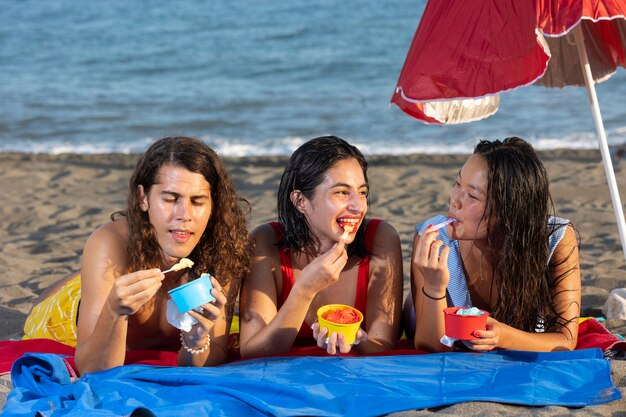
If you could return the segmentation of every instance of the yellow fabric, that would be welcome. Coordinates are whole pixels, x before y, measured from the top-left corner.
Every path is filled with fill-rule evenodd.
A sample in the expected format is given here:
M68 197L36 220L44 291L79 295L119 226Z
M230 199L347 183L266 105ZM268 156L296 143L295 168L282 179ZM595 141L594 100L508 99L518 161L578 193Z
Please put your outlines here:
M62 286L59 291L45 299L34 307L27 318L24 327L24 334L23 339L30 339L43 338L55 340L68 345L75 347L77 342L77 329L76 324L78 312L78 304L81 296L80 273ZM239 333L239 317L236 313L232 320L230 334Z
M230 333L229 334L239 333L239 314L237 313L236 312L233 316L230 329Z
M33 308L26 320L24 327L24 335L23 339L45 338L55 340L71 346L76 346L77 338L77 333L76 322L78 311L78 305L81 293L80 280L80 273L62 286L58 291L42 301Z

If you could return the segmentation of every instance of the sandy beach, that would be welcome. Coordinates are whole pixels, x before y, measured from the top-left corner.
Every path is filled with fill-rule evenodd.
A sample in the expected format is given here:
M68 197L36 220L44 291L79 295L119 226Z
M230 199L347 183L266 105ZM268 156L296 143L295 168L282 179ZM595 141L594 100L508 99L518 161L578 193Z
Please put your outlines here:
M3 153L0 157L0 192L2 225L0 229L0 267L4 271L0 280L0 337L4 340L20 337L25 318L39 294L59 278L79 269L83 243L92 230L108 220L111 212L124 208L129 177L138 155L111 154L97 155L50 155ZM559 215L571 219L579 231L581 239L582 310L584 316L602 316L601 308L612 288L626 287L626 268L600 153L595 151L549 151L541 154L550 175L553 199ZM405 264L405 292L409 290L408 269L414 224L432 215L446 212L450 187L467 155L411 155L407 156L369 156L371 186L370 217L387 219L401 234ZM286 160L285 156L225 159L241 195L251 203L252 210L248 216L248 227L275 219L275 192ZM607 404L579 409L559 407L532 408L481 402L465 403L434 409L412 411L396 414L406 416L436 415L441 416L512 416L534 414L545 416L573 415L626 416L626 399ZM626 397L626 361L613 361L611 365L614 383ZM614 162L622 199L626 200L625 159ZM626 321L609 321L606 326L612 331L626 334ZM0 387L0 400L3 405L9 387L5 381Z

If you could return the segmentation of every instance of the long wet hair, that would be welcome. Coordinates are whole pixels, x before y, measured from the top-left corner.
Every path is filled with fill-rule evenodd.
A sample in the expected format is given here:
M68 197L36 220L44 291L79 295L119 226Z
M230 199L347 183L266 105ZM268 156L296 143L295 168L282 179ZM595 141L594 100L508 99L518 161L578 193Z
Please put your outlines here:
M304 215L296 209L291 200L291 193L295 190L299 190L306 199L312 199L316 189L324 180L327 172L338 162L349 159L355 159L362 168L366 184L368 184L367 170L368 164L360 150L339 137L333 136L323 136L311 140L303 144L292 154L282 175L277 196L277 203L278 219L285 229L284 238L277 244L281 247L286 247L291 250L302 251L313 242L313 235ZM355 240L346 248L349 256L356 255L361 258L368 256L365 244L365 221L356 233Z
M128 253L130 271L160 267L164 260L164 255L157 239L157 235L150 221L148 213L141 210L138 188L141 185L147 195L155 183L158 172L165 164L183 168L191 172L201 174L210 185L212 208L210 219L198 243L189 256L194 263L188 274L193 280L206 271L215 277L224 288L228 284L228 318L232 313L242 277L248 272L251 260L251 245L241 204L249 206L247 201L238 197L230 178L217 154L208 146L198 139L187 137L166 137L155 142L140 158L130 179L127 210L110 215L113 220L121 215L127 217L128 229Z
M484 220L487 226L487 243L491 250L491 261L495 283L498 289L497 303L490 314L496 319L523 331L534 332L542 327L547 331L552 331L567 324L554 306L554 287L566 276L575 272L571 270L554 279L550 274L548 238L558 228L568 226L566 222L548 224L548 218L555 213L553 202L550 194L548 176L544 166L532 146L519 137L510 137L500 141L480 141L473 153L479 155L486 161L488 172L488 185Z

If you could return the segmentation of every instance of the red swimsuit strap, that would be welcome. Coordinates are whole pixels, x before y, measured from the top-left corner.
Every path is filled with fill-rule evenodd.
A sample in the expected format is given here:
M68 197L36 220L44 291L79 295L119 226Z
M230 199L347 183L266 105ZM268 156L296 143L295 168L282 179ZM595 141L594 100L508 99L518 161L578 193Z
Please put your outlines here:
M289 248L285 247L280 248L280 261L282 277L281 293L279 294L277 302L279 308L284 304L293 286L295 278L294 277ZM270 222L270 224L275 231L277 242L280 242L284 236L284 227L279 222Z
M354 306L365 315L366 314L367 300L367 293L369 281L369 273L370 257L372 252L373 242L377 231L378 225L383 221L380 219L371 219L366 226L365 240L366 250L369 255L360 261L358 272L357 289L355 299ZM362 326L364 328L366 327L364 319Z
M282 278L282 288L277 300L277 308L280 309L289 295L293 287L295 279L289 249L285 247L280 249L280 259ZM365 315L367 304L367 293L369 282L369 273L370 255L360 261L358 270L357 285L354 306ZM377 219L371 219L366 226L365 243L367 253L371 254L373 244L376 234L378 226L383 220ZM281 223L275 222L269 222L276 234L277 242L283 239L284 235L284 229ZM312 334L310 327L304 322L298 334L298 338L310 338ZM365 319L362 324L362 328L366 328Z
M282 278L281 292L278 296L277 303L277 308L280 309L287 299L293 287L295 279L291 259L289 248L285 247L280 248L280 259ZM309 345L313 343L312 334L312 330L306 322L303 322L294 345L300 345L302 344ZM280 242L284 236L284 229L283 225L277 222L269 222L276 234L277 242Z

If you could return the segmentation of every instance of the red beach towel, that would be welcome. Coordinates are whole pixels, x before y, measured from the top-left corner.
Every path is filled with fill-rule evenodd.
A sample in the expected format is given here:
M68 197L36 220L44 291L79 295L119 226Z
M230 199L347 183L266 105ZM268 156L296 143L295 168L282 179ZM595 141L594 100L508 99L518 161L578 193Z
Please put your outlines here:
M54 353L67 356L66 363L75 370L74 357L75 348L49 339L29 339L31 340L0 341L0 376L10 372L13 362L27 352ZM576 349L599 348L605 351L612 349L626 351L626 342L610 332L596 319L590 318L580 323L579 328L578 343ZM176 366L178 353L173 351L137 350L138 351L127 351L125 364L142 364L166 366ZM422 351L413 350L411 340L399 340L397 349L369 356L413 355L417 353L427 353ZM308 347L295 347L285 354L275 356L325 356L326 352L316 346ZM350 353L343 356L359 356L356 354Z

